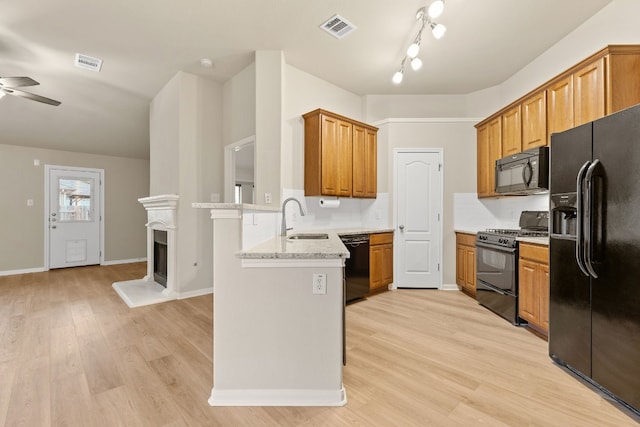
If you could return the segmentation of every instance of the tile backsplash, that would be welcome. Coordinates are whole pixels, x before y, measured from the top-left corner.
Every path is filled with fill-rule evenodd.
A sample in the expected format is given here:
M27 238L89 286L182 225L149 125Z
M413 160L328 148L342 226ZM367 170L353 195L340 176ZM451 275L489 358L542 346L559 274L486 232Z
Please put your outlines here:
M454 193L454 230L478 231L488 228L519 228L519 221L520 213L525 210L544 211L549 211L549 193L526 196L514 196L491 199L478 199L476 193Z

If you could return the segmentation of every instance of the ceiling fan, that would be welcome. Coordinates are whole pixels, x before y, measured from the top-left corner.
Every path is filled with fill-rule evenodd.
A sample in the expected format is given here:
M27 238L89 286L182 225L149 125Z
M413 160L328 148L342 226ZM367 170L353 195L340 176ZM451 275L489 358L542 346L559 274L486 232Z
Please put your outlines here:
M59 101L55 100L31 93L16 89L16 87L32 86L39 85L39 83L29 77L0 77L0 98L5 94L8 94L25 98L47 104L57 106L62 103Z

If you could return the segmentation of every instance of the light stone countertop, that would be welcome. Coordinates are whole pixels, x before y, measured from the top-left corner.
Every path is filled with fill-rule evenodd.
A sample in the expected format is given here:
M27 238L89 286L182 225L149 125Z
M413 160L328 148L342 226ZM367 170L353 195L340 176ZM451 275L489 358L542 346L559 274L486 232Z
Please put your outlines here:
M349 258L349 252L344 245L337 233L323 231L328 235L328 239L289 239L283 236L278 236L272 239L262 243L248 250L240 252L238 256L244 259L330 259ZM305 231L291 234L317 234Z
M342 228L344 229L299 230L301 231L292 230L288 235L299 234L310 234L325 233L330 237L326 239L286 239L280 236L274 238L258 245L250 249L240 252L238 256L245 259L318 259L349 258L349 252L342 242L340 236L354 235L359 234L375 234L380 233L393 232L394 230L390 228Z

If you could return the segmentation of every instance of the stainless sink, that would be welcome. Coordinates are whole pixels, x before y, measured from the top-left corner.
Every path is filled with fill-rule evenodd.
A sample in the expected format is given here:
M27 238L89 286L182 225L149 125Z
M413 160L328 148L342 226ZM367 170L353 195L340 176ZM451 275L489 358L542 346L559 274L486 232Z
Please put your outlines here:
M288 239L293 240L307 240L328 239L328 234L324 233L300 233L298 234L294 234L289 236Z

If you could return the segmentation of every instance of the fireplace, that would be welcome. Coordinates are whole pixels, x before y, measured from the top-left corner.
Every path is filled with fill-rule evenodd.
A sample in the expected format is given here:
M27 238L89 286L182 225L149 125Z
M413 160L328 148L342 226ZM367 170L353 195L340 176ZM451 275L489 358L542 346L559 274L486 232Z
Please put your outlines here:
M153 230L154 240L153 263L153 275L154 281L166 288L167 286L167 232L162 230Z
M138 199L147 211L147 275L141 279L114 283L113 287L129 307L136 307L178 299L177 276L177 251L176 244L178 195L159 195Z

